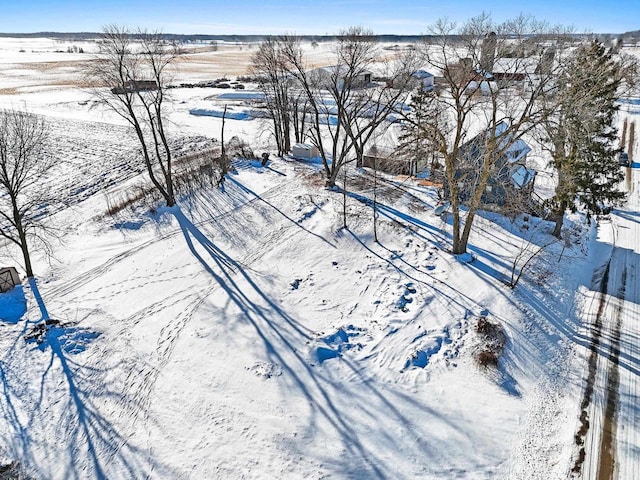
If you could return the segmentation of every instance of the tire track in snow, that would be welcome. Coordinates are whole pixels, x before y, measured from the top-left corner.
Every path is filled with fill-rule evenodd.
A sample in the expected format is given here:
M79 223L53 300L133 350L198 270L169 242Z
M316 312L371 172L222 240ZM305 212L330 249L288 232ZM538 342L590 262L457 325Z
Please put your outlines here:
M615 452L616 446L617 415L619 394L618 390L620 377L619 368L620 346L620 342L622 318L622 307L624 303L626 285L627 271L625 267L622 274L621 288L615 310L615 323L609 359L609 371L607 379L607 386L606 393L607 397L604 415L603 434L600 447L600 452L598 472L597 476L598 480L612 480L614 476L616 460Z
M575 443L579 447L578 456L571 471L572 475L605 480L613 480L616 475L616 448L617 414L619 407L619 392L620 380L619 363L622 320L627 274L626 267L622 271L620 288L613 300L613 318L611 324L607 325L603 322L607 304L611 265L610 259L603 276L599 296L598 308L589 349L588 370L587 381L581 404L580 427L575 436ZM602 344L602 338L610 339L608 346ZM603 381L602 386L598 380L599 376ZM599 400L601 395L604 403ZM602 395L598 394L602 388Z
M585 442L591 425L589 419L589 411L592 401L594 393L597 372L597 368L602 331L602 319L605 309L607 297L607 289L610 271L611 260L607 264L601 280L598 302L598 308L593 327L593 332L589 346L590 354L588 359L587 376L586 385L580 407L581 412L579 417L580 427L574 438L578 449L578 456L571 471L574 475L582 475L583 465L587 457Z
M47 294L57 298L66 296L86 284L98 278L107 272L115 265L160 241L169 239L182 234L182 228L176 228L156 237L152 238L140 244L113 256L107 261L80 274L60 285L49 290ZM267 190L256 197L250 198L245 202L217 216L200 221L194 224L198 228L215 222L230 215L234 215L243 209L248 207L264 198L269 198L281 192L281 185L277 185Z

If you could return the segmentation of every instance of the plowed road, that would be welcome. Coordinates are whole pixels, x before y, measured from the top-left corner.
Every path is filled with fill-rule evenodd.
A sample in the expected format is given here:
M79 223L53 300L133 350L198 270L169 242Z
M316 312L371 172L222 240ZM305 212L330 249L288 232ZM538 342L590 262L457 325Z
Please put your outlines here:
M597 283L597 290L586 319L588 325L589 345L586 385L581 404L579 431L575 434L578 453L573 470L574 476L586 479L609 480L640 479L640 342L640 283L638 279L640 272L640 169L627 169L627 187L630 191L628 204L611 214L611 225L603 224L600 229L611 229L611 244Z

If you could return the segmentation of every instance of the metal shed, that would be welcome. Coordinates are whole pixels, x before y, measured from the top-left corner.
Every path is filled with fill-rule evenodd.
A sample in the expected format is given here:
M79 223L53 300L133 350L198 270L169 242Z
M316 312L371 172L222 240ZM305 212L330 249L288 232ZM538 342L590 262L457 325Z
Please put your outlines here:
M302 143L297 143L292 146L292 157L299 159L311 159L315 158L319 156L318 148L314 145Z
M20 278L17 271L14 267L5 267L0 269L0 293L6 292L10 290L15 286L21 283Z

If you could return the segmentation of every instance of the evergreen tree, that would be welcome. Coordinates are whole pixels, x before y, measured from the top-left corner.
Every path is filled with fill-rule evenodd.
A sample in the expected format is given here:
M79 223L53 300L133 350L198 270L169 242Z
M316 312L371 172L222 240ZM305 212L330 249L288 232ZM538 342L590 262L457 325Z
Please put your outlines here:
M399 137L398 152L401 158L409 167L410 174L415 175L418 168L430 160L430 175L433 176L435 171L439 166L435 155L434 134L432 123L437 114L434 103L430 98L436 93L424 89L421 84L412 95L409 105L411 111L410 115L404 118Z
M616 146L617 130L614 126L614 117L618 109L616 102L618 89L622 80L620 66L601 42L595 40L590 44L577 49L573 57L568 63L565 72L559 79L558 90L554 98L554 112L544 124L546 135L551 144L552 164L557 171L558 179L555 196L550 200L556 223L554 235L560 238L564 214L567 209L574 211L581 206L586 211L588 219L592 214L599 215L608 212L612 206L619 204L626 195L617 188L624 177L615 155L620 151Z

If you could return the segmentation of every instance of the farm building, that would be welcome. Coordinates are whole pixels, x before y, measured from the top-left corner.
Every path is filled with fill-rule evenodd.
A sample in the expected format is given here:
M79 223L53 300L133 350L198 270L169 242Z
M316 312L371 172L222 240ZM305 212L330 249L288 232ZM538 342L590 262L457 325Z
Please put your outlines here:
M153 80L143 80L135 81L131 80L126 82L125 86L117 86L112 88L111 92L115 94L120 95L127 93L142 91L148 91L157 90L157 83Z
M429 161L425 158L419 159L408 156L401 150L383 146L373 146L366 150L362 158L362 162L357 165L359 167L374 168L379 171L395 175L404 175L415 176L423 169L427 167Z
M14 267L5 267L0 269L0 294L10 290L15 286L21 283L20 278L17 271Z
M347 67L344 65L337 65L333 66L315 68L306 73L311 82L323 88L329 89L331 86L335 85L340 90L344 87L345 79L349 72ZM368 71L363 71L354 77L353 84L354 87L364 87L371 83L372 79L372 72Z
M320 155L317 147L313 145L304 143L297 143L292 146L292 152L291 157L298 159L311 159L316 158Z
M390 173L400 173L399 170L403 167L395 159L394 150L390 148L378 146L375 145L364 152L361 164L357 165L359 167L375 168L378 170Z

